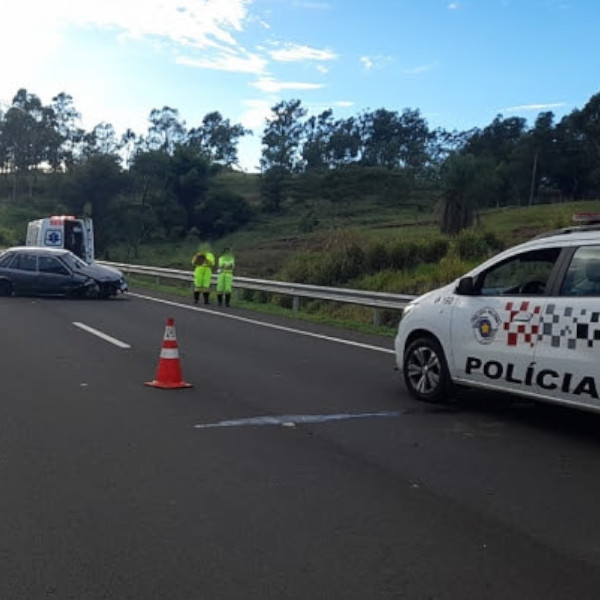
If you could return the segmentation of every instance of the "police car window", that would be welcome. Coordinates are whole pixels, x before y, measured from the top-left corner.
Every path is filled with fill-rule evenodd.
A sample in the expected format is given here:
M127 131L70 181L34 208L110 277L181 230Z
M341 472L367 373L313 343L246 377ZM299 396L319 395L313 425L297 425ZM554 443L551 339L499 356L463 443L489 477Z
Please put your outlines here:
M27 254L19 254L15 256L15 260L11 264L11 268L20 270L29 271L35 271L37 266L37 259L35 255Z
M521 295L525 296L544 294L548 281L561 250L560 248L552 248L522 253L493 266L478 277L476 285L482 295Z
M69 275L70 273L66 267L58 260L54 257L50 256L40 256L38 270L41 272L62 275Z
M561 295L574 296L600 295L600 246L580 247L574 254L561 287Z

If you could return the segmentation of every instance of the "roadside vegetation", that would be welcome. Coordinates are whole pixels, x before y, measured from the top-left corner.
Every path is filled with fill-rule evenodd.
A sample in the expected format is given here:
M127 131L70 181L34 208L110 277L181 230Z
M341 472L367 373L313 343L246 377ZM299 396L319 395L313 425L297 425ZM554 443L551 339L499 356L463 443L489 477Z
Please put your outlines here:
M24 243L27 221L53 214L72 214L94 218L97 256L101 259L176 268L190 268L190 258L200 245L210 244L217 254L225 245L232 247L237 258L237 275L416 295L446 283L502 249L547 230L571 224L574 211L600 211L600 92L583 106L557 121L551 112L540 113L531 127L523 118L497 116L488 126L467 131L432 130L417 109L389 110L382 108L341 120L330 109L310 118L299 99L277 103L261 134L260 173L243 173L236 168L238 140L252 133L213 111L192 128L182 122L176 109L165 107L151 111L146 134L128 131L119 138L110 124L100 123L90 131L81 130L73 98L62 92L46 106L33 94L21 88L6 109L0 109L0 247ZM369 326L371 310L314 301L302 301L302 317ZM290 298L243 293L237 301L258 304L265 310L289 311ZM383 316L384 327L393 328L399 316L391 313Z

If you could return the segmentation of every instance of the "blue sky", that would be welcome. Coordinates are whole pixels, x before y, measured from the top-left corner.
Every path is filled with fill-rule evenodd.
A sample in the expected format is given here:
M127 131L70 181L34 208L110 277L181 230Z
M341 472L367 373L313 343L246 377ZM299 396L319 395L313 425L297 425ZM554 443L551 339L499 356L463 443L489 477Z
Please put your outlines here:
M233 123L241 123L255 133L239 144L241 167L256 171L260 154L260 140L269 109L281 100L299 99L311 115L331 107L337 119L380 108L391 110L418 109L431 127L462 130L488 125L497 114L526 117L531 124L540 111L552 110L558 118L583 105L600 89L597 31L600 20L599 0L76 0L21 0L2 7L0 106L7 105L20 87L48 102L61 91L70 94L82 117L81 125L89 130L102 121L112 123L119 135L128 127L145 134L151 109L167 106L177 109L189 129L200 124L205 114L217 110Z

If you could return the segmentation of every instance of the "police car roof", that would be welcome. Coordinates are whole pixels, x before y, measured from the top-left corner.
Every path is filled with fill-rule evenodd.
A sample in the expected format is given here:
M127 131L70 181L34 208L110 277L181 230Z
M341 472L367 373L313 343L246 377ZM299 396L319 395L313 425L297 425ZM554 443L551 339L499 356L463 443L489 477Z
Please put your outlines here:
M545 238L562 235L570 235L579 233L594 232L600 231L600 223L590 223L592 224L570 226L547 232L542 233L532 238L533 240Z

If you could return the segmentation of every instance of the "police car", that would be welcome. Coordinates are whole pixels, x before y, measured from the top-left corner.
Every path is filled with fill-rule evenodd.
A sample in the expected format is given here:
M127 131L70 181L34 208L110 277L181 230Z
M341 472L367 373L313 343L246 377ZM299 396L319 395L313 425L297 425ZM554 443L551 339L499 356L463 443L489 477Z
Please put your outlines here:
M549 232L499 254L450 284L419 297L408 304L404 310L395 340L396 363L411 394L422 401L442 401L449 398L455 385L500 391L552 402L600 411L600 215L576 215L575 220L586 224Z

